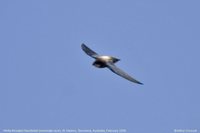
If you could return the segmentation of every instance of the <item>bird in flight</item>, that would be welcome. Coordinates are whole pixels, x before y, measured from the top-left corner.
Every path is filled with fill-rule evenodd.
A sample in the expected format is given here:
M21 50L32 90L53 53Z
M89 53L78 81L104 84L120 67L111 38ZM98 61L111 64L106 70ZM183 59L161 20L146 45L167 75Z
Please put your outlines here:
M82 44L81 47L84 52L88 55L95 59L95 61L93 63L94 66L99 68L103 68L107 67L108 68L113 72L118 75L132 82L139 84L144 84L140 82L135 79L120 69L114 64L120 60L121 59L116 58L111 56L99 55L84 44Z

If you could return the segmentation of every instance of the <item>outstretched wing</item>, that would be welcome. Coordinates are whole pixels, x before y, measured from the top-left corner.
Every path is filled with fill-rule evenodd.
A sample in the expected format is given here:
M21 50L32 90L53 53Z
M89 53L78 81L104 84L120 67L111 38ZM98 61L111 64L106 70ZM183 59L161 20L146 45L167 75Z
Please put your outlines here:
M96 58L98 55L98 54L89 48L84 44L82 44L81 47L84 52L88 55L96 59Z
M111 62L108 62L106 63L108 68L113 72L122 77L132 82L139 84L144 84L140 82L133 78L129 75L117 67Z

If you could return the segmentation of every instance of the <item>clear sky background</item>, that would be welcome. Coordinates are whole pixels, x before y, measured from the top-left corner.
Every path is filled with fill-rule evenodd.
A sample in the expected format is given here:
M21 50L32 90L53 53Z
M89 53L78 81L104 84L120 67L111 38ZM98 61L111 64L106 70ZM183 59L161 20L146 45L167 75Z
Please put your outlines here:
M200 83L200 1L196 0L170 0L162 1L156 0L152 1L146 0L72 0L28 0L11 1L3 0L0 3L0 64L0 129L63 129L118 129L122 128L127 130L128 133L173 133L175 129L197 129L200 133ZM112 55L122 60L116 64L122 69L140 81L145 85L138 85L128 81L114 74L109 69L98 69L92 66L93 59L86 55L81 49L80 44L84 43L99 54Z

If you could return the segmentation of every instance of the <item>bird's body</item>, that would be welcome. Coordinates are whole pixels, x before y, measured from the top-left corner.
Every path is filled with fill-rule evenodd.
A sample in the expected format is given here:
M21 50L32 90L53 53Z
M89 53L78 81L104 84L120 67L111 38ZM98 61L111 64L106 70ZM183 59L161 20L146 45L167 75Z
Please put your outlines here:
M108 62L115 63L121 59L114 58L116 57L108 56L99 56L97 57L96 58L96 59L93 63L94 66L99 68L103 68L107 67L106 63Z
M81 45L81 46L84 52L88 55L94 58L96 60L93 63L94 66L98 68L103 68L108 67L111 71L124 78L130 81L135 83L142 84L142 83L136 80L120 69L113 64L117 62L121 59L116 58L111 56L99 55L95 52L89 48L84 44Z

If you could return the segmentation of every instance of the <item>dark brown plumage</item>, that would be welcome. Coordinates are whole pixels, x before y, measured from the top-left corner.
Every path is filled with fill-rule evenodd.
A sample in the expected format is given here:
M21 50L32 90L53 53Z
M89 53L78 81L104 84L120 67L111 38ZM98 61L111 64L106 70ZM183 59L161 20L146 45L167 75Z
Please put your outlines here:
M118 62L120 59L110 56L101 56L99 55L95 52L89 48L84 44L82 44L81 47L84 52L88 55L94 58L96 60L93 63L93 65L99 68L103 68L107 67L108 68L113 72L118 75L132 82L139 84L143 84L132 77L117 67L116 66L114 63Z

